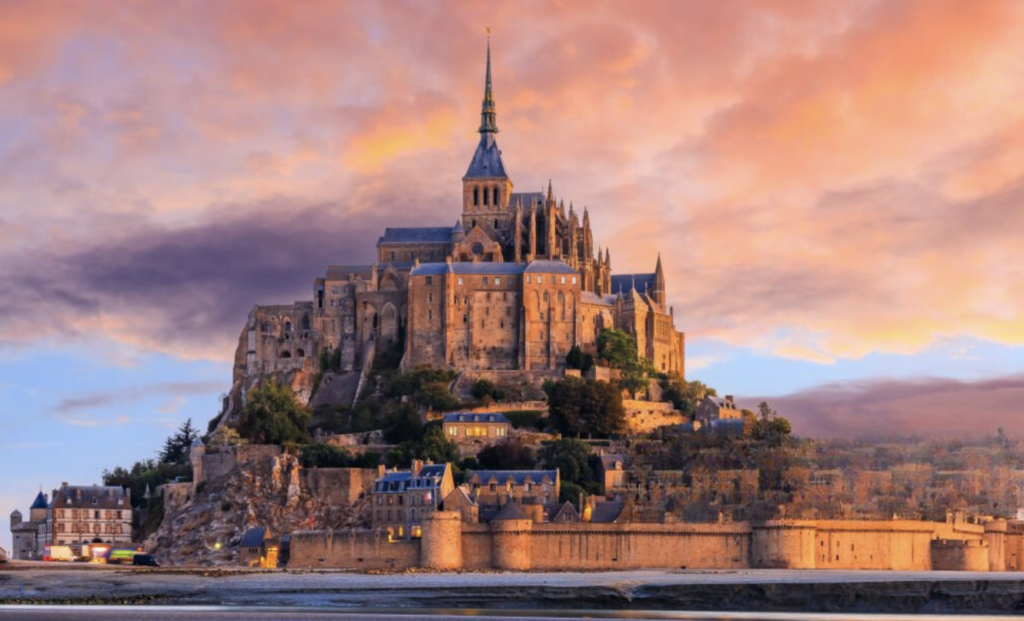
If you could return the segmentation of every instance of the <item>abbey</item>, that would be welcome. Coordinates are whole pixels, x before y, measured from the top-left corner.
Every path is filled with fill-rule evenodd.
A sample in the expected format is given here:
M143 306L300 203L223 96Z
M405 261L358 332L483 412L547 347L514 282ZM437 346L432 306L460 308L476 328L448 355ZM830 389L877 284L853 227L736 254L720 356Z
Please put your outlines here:
M515 192L496 139L498 132L488 41L486 78L479 130L480 139L462 181L461 215L454 225L424 228L387 228L377 242L377 260L369 265L332 266L314 283L313 299L286 306L256 306L250 313L235 370L247 376L295 370L315 371L321 350L340 351L341 371L358 371L385 349L403 347L402 367L424 365L465 370L517 370L546 375L564 370L566 355L574 345L593 354L600 331L611 326L635 335L639 355L649 360L658 372L684 373L684 335L676 330L672 308L667 306L665 278L660 257L651 273L612 275L611 251L595 246L588 209L580 212L557 197L549 180L546 192Z

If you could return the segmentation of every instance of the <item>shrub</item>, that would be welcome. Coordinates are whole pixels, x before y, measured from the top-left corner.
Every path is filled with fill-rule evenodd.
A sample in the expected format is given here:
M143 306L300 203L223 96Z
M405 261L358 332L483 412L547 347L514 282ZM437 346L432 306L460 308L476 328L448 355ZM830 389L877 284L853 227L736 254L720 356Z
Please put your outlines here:
M489 397L495 401L501 402L506 400L506 391L489 380L481 378L475 381L471 388L471 392L474 398L481 400Z
M540 430L543 412L534 410L520 410L505 412L505 416L509 419L513 427L517 429L531 429Z

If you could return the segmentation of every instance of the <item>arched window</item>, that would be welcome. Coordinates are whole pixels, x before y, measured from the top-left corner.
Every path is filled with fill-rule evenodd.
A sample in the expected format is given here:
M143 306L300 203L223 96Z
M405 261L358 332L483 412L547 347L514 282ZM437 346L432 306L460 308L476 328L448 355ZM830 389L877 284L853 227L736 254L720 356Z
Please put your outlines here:
M479 188L475 187L474 186L473 193L473 205L478 207L479 203Z
M497 187L493 188L493 203L496 207L500 205L499 196L499 189L500 188Z
M284 322L284 332L289 333L292 331L292 325L291 321L286 319Z
M307 331L310 330L310 319L308 315L304 315L302 319L302 329Z
M489 197L490 193L489 193L487 188L484 188L483 197L483 205L488 207L489 203Z
M549 300L549 294L546 290L544 293L543 291L543 300L544 302L548 302Z
M305 357L305 353L303 349L301 348L300 348L296 350L296 354L295 354L297 358L301 358Z
M280 357L280 358L285 359L289 359L292 357L290 352L286 350L286 351L281 352Z

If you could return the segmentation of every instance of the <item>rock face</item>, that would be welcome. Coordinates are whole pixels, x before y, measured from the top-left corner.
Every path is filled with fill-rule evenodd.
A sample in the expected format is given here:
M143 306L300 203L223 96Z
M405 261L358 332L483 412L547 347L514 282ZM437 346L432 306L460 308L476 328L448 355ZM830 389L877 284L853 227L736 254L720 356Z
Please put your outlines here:
M366 526L366 500L348 497L355 502L342 502L321 490L314 494L305 484L301 466L293 455L283 454L277 446L245 446L212 449L206 460L217 463L217 467L206 469L213 475L193 488L191 483L174 484L160 494L164 501L164 517L158 529L144 544L167 565L221 565L238 563L238 544L245 530L256 526L265 527L275 536L310 527L338 529Z

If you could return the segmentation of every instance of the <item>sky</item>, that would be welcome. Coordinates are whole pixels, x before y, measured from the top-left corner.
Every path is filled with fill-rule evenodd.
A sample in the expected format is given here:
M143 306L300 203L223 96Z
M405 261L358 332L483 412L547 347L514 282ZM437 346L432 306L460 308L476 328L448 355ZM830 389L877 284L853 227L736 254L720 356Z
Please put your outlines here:
M0 0L0 513L0 545L10 547L6 516L62 482L99 483L103 469L154 456L164 438L188 417L204 428L231 382L231 359L250 306L310 299L313 279L329 264L368 263L383 227L454 224L461 209L461 177L477 145L487 26L492 26L494 89L504 163L518 191L540 191L551 178L556 196L590 212L596 244L610 248L614 273L651 271L661 252L677 328L686 332L687 378L702 380L750 407L765 398L804 435L987 435L1004 426L1011 436L1024 437L1024 106L1024 2L938 0L475 2L88 1Z

